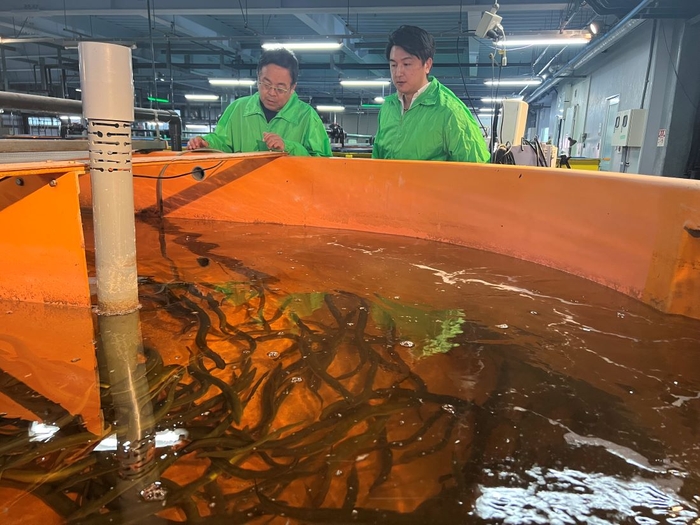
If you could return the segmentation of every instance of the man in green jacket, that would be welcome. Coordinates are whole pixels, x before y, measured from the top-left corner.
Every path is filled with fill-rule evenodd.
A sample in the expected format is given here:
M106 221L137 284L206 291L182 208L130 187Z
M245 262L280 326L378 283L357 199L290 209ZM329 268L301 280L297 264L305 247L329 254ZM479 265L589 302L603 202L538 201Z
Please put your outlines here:
M299 68L297 59L291 51L281 48L263 52L258 63L258 92L253 95L239 98L229 105L217 124L214 132L201 137L195 137L188 142L188 149L210 148L232 153L274 150L283 151L295 156L331 156L330 142L324 126L316 111L308 104L300 100L295 92Z
M488 162L490 157L485 140L474 117L462 101L450 90L433 77L428 75L432 66L435 49L435 39L421 28L414 26L402 26L391 34L386 49L386 56L389 61L392 80L398 93L387 96L378 116L378 128L373 147L372 158L384 159L433 160L471 162Z

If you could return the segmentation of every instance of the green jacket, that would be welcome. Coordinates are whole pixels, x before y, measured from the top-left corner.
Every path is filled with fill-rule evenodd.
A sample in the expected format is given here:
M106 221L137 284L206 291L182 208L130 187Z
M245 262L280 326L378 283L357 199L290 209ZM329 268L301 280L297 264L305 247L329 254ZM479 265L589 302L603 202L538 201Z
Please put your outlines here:
M294 156L331 156L330 142L323 123L314 109L308 104L300 100L295 92L273 119L268 123L262 110L259 93L237 99L228 106L219 120L214 132L203 136L211 148L230 153L264 151L268 150L263 138L264 131L280 135L285 143L285 151Z
M417 98L409 110L401 114L401 101L396 93L387 97L379 113L378 128L373 147L372 157L383 159L430 160L472 162L488 162L490 157L485 140L474 117L462 101L450 90L433 77L429 77L430 85Z

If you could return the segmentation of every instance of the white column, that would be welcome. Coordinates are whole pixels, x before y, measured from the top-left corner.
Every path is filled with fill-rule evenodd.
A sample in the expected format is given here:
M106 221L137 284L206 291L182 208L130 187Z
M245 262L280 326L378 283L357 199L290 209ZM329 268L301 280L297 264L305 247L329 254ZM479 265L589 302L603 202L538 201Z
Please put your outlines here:
M111 44L88 42L81 42L79 46L81 86L84 116L88 123L88 141L90 160L97 280L98 310L100 314L113 315L124 314L136 310L139 306L138 300L132 168L131 161L131 124L134 118L134 95L130 48Z

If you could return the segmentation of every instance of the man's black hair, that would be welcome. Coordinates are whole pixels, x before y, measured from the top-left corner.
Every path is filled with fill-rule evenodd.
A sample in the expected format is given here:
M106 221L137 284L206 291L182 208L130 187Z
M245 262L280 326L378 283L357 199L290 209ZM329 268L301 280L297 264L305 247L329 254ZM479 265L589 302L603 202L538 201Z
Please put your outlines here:
M297 82L299 71L299 66L298 61L295 55L292 51L285 48L279 48L275 49L267 50L261 54L258 64L257 71L259 77L263 67L268 65L273 64L286 69L289 71L291 78L291 86L295 85Z
M384 55L389 60L392 47L397 45L410 54L418 57L424 65L429 58L434 58L436 48L433 36L426 31L416 26L403 25L390 34Z

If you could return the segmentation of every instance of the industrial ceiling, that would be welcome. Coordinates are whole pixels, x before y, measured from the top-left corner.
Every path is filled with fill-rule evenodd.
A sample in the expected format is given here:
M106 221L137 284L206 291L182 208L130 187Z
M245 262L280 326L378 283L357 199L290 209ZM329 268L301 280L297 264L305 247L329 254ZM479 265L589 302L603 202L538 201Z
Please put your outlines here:
M217 94L225 101L236 95L247 94L251 88L212 86L209 78L255 78L255 67L263 42L332 41L343 43L337 51L297 51L301 69L297 91L300 97L315 104L336 103L359 105L391 91L393 87L342 87L340 80L390 79L384 52L387 35L401 24L419 25L436 37L437 49L433 73L463 99L526 94L536 87L487 86L485 80L544 77L553 75L581 51L581 46L523 45L507 50L507 65L502 66L502 56L494 41L473 36L484 12L493 9L492 0L198 0L3 0L0 4L0 89L78 99L79 84L77 43L82 40L111 42L132 46L136 105L158 105L162 110L186 105L185 93ZM599 40L641 0L571 0L501 0L498 12L507 38L577 34ZM696 0L656 0L639 12L637 17L691 19L700 15L700 3ZM148 102L148 96L169 102ZM591 23L596 24L597 34L591 34Z

